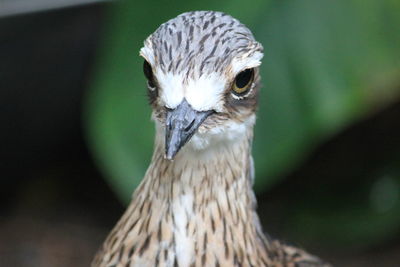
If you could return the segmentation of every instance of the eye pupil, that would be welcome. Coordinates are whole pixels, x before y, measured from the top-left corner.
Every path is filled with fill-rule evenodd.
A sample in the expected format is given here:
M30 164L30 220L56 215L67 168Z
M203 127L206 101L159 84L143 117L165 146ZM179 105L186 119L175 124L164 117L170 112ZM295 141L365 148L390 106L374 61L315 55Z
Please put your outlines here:
M243 88L247 85L248 85L251 79L252 79L253 73L253 69L247 69L239 73L236 77L235 83L237 88Z
M246 95L252 87L252 83L254 78L254 69L252 68L250 69L246 69L239 73L236 77L234 82L232 86L232 90L233 94L239 97L242 97Z
M143 66L143 70L144 74L148 81L148 85L149 87L154 88L155 86L153 73L151 65L145 60L144 61Z
M144 59L143 68L144 74L146 78L150 80L151 78L152 80L153 76L152 69L149 63L145 60Z

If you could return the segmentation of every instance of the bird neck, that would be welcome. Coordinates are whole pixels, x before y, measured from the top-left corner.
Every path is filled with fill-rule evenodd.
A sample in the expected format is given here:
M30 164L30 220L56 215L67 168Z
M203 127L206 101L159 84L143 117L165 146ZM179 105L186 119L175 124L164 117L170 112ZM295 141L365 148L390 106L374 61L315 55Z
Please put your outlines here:
M245 257L245 252L260 259L265 259L265 240L255 209L255 198L252 189L252 159L250 154L252 135L252 128L244 137L234 143L228 142L209 147L212 151L193 151L189 143L178 153L173 161L164 158L164 144L160 134L156 139L155 151L151 163L142 183L135 192L130 207L121 222L131 222L126 224L135 225L131 234L140 239L141 235L154 237L159 243L170 248L175 254L180 266L189 266L189 262L202 260L197 266L214 265L212 256L223 258L227 261L225 266L233 266L236 257ZM195 256L200 247L205 258L200 258ZM142 233L139 229L145 229L146 235ZM212 243L213 248L207 246ZM246 258L241 260L246 263Z
M223 142L209 147L210 151L193 151L189 143L178 153L173 161L164 158L164 144L161 135L157 135L154 155L152 161L142 182L135 192L132 201L127 210L107 239L103 248L107 260L117 260L125 249L129 248L131 260L141 266L155 266L162 261L167 262L167 266L174 266L174 261L181 266L191 266L194 262L196 266L233 266L240 262L245 266L265 266L267 241L263 235L255 209L255 199L251 186L252 159L250 153L252 130L248 130L247 134L233 143Z

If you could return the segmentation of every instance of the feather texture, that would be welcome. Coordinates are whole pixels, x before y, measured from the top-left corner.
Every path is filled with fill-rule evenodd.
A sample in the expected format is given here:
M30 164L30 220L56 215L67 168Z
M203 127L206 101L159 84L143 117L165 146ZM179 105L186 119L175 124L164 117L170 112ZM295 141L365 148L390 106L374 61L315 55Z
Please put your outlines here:
M151 163L140 186L136 189L128 209L109 235L92 263L92 267L163 266L290 266L329 266L317 258L300 249L285 245L264 235L256 210L256 200L252 188L254 174L251 153L259 77L258 67L262 56L262 47L245 26L232 17L219 12L202 11L183 14L160 26L158 30L147 39L141 53L152 67L158 92L151 102L156 129L155 147ZM182 100L188 101L190 107L199 112L210 110L215 111L202 124L172 161L165 158L166 113L178 106ZM255 68L255 78L247 95L241 99L231 97L230 88L237 73L248 68Z

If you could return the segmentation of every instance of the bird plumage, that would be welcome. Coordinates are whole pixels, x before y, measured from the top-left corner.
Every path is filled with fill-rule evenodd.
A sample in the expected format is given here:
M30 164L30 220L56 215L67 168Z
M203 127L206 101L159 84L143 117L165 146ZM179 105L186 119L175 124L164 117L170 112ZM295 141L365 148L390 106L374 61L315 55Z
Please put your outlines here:
M262 55L262 47L245 26L232 17L219 12L197 11L183 14L161 25L146 41L140 53L145 59L144 69L148 82L149 96L156 128L155 147L151 163L140 186L136 189L128 209L109 235L93 261L92 266L293 266L327 266L318 259L299 249L285 245L265 237L256 212L256 202L252 187L254 173L251 150L260 77L258 69Z

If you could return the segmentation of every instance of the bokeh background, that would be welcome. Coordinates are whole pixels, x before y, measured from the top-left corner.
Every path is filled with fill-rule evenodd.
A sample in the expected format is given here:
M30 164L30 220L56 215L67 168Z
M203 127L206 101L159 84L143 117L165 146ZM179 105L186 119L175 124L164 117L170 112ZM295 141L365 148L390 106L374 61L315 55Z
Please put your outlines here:
M289 1L269 0L137 1L56 0L0 0L0 167L0 266L87 266L96 250L124 210L134 188L140 181L150 160L154 131L146 98L145 80L142 73L142 59L137 55L144 39L165 21L185 11L198 10L220 10L232 15L248 26L265 48L262 71L263 85L255 137L254 154L257 174L255 187L259 201L259 211L265 229L270 235L302 247L339 266L400 266L400 2L396 0L295 0Z

